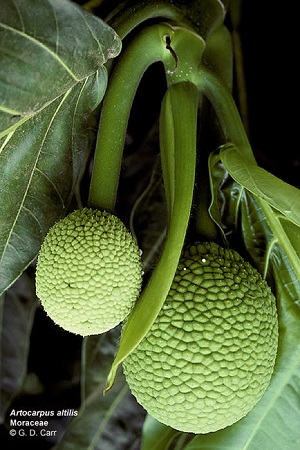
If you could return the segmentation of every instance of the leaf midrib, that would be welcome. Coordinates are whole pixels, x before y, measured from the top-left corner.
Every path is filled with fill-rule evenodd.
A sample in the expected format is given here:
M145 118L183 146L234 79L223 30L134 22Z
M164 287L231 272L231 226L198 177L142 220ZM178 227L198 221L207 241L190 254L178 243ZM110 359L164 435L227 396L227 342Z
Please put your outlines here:
M58 112L63 104L70 93L72 88L65 93L54 114L53 115L45 133L45 135L35 159L34 165L33 165L27 186L25 190L17 212L15 218L14 222L13 222L1 255L0 260L0 266L2 262L8 245L9 245L10 239L19 217L20 213L23 208L28 191L31 185L32 179L36 169L39 159L46 137L47 136L52 123Z
M82 80L79 80L64 92L59 94L52 99L46 102L38 109L33 111L25 116L23 114L23 117L17 122L13 125L0 132L0 139L5 136L9 134L13 135L13 134L20 126L40 113L51 104L57 100L57 99L63 95L64 97L69 94L69 93L78 83L82 83ZM4 144L0 149L0 154L5 146ZM1 109L1 104L0 106L0 111ZM86 81L87 77L85 77Z

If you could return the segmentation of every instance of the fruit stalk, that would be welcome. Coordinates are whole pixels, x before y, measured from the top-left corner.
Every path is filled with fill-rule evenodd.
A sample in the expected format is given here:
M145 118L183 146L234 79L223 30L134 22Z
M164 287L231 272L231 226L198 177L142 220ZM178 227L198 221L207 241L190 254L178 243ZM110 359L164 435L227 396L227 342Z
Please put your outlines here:
M88 203L90 207L100 207L112 212L114 210L119 180L122 157L128 121L133 100L138 86L143 75L149 66L158 61L169 59L169 52L166 48L164 37L169 30L167 25L160 24L145 29L139 33L123 52L110 78L102 109L95 151L94 164L90 188Z

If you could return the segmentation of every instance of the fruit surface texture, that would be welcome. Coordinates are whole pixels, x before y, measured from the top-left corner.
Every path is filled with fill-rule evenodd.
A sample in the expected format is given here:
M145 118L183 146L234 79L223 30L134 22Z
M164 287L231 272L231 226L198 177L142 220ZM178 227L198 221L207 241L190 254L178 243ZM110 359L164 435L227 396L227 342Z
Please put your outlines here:
M36 274L36 290L46 312L56 323L68 331L85 336L102 333L114 327L124 320L131 310L139 294L142 280L142 267L139 249L134 239L123 223L115 216L105 211L84 208L73 212L57 223L52 227L46 237L39 253Z
M236 252L213 243L204 242L191 245L184 251L169 293L161 310L150 330L136 348L123 362L124 372L130 388L139 403L155 418L163 423L181 431L196 433L204 433L213 432L231 425L245 416L261 398L268 386L273 372L278 347L278 326L276 302L270 288L258 272Z

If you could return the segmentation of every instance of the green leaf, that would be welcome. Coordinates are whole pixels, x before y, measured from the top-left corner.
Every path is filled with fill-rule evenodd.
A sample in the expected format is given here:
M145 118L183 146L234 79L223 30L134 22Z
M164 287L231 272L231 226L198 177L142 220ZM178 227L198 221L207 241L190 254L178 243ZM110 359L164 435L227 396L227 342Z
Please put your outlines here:
M8 2L0 0L1 13L0 78L0 209L2 213L0 224L0 293L8 288L35 257L45 235L54 222L66 214L71 197L83 171L91 144L89 126L89 115L101 101L106 87L107 73L103 65L108 58L116 55L120 50L120 41L114 31L101 21L67 0L57 2L53 0Z
M298 279L300 279L300 247L299 243L300 233L300 190L284 182L265 170L245 159L239 150L229 143L220 149L220 157L225 167L238 184L248 191L255 195L263 216L259 220L266 220L270 227L272 235L266 241L268 245L266 250L268 255L270 252L270 248L274 243L278 243L285 253L289 260ZM267 270L268 257L265 262L265 274Z
M234 180L251 192L257 196L265 200L270 205L279 211L284 215L292 222L300 227L300 190L286 183L262 168L252 163L245 159L240 151L233 144L225 144L220 151L220 157L225 167Z
M251 211L251 219L243 221L241 226L242 235L244 240L249 236L253 235L253 239L256 243L256 252L262 254L260 247L264 248L264 253L260 263L260 268L263 273L268 271L269 256L273 245L278 243L285 253L289 260L297 277L300 279L300 226L296 225L299 207L300 191L259 167L248 162L243 165L245 172L251 167L250 177L234 176L237 181L233 180L222 163L218 154L212 154L209 159L212 200L210 208L210 214L224 234L237 231L238 225L239 212L244 198L248 198L249 203L257 202L257 207ZM270 230L266 237L259 229L254 232L253 222L267 222ZM274 195L271 199L267 194L270 189L267 181L273 183ZM255 195L246 195L245 190L250 193ZM225 149L221 156L224 160ZM281 194L277 191L281 186ZM238 162L242 156L237 156ZM244 214L250 215L250 211ZM241 173L245 174L241 169Z
M27 372L27 366L30 338L33 321L37 303L35 295L35 288L31 277L25 272L10 290L1 296L0 301L0 322L1 326L0 333L0 370L1 374L0 383L1 392L0 413L0 423L4 423L5 415L11 402L17 394L21 387Z
M110 450L130 448L139 438L144 417L144 412L130 393L123 374L119 374L114 386L108 395L104 396L102 394L108 371L112 361L119 336L120 328L115 329L103 335L84 338L82 358L82 402L77 416L72 419L67 428L64 435L55 450L95 450Z

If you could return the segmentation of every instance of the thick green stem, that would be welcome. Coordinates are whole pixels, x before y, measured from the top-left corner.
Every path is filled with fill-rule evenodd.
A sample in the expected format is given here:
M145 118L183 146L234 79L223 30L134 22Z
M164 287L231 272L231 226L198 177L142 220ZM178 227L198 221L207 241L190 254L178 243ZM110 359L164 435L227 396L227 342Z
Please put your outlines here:
M169 207L170 215L170 221L165 244L161 257L146 287L127 320L126 326L124 327L117 355L111 369L108 379L107 390L112 386L118 366L139 343L151 327L159 312L167 296L176 271L184 242L188 225L192 203L195 173L197 129L198 99L199 95L196 86L188 82L173 84L166 93L162 106L160 123L161 145L161 152L173 155L174 159L173 170L164 171L164 180L166 184L173 187L172 203ZM167 134L170 139L164 139ZM171 181L165 179L171 177Z

